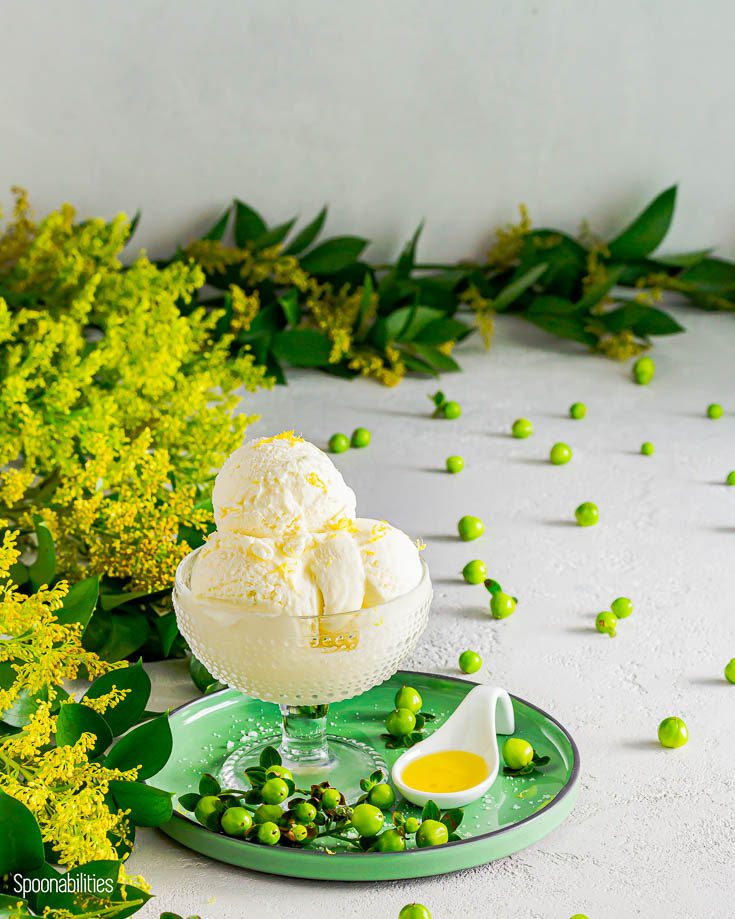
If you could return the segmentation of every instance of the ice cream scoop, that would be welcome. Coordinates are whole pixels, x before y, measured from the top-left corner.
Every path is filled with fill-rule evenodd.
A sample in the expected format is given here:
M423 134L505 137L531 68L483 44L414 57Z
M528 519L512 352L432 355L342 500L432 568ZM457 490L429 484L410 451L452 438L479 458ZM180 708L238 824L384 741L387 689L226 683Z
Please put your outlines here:
M365 590L364 605L371 606L386 602L411 590L421 579L421 561L417 546L405 533L386 522L358 517L355 521L355 538L359 546L365 570Z
M313 533L324 529L331 521L354 518L356 505L355 495L327 455L315 446L289 431L275 436L246 442L227 458L216 478L212 497L215 520L218 530L227 530L259 537L280 536L297 533Z
M191 575L191 590L196 597L236 601L243 607L255 612L284 612L296 616L309 616L321 613L323 608L322 595L312 572L306 562L311 537L302 535L283 540L255 537L223 530L213 533L202 548Z

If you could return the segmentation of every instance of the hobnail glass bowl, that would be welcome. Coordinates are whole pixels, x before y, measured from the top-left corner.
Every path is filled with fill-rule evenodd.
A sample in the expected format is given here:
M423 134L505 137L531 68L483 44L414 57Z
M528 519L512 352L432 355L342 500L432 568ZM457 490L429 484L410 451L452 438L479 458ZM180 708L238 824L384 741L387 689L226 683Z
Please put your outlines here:
M348 787L376 768L385 766L381 757L362 744L326 734L327 705L359 695L390 677L415 646L426 625L433 593L428 568L422 561L422 580L410 592L383 604L350 612L322 615L293 616L280 611L262 612L233 602L193 596L189 580L200 549L196 549L182 560L176 572L173 599L179 627L193 653L217 680L252 697L279 704L283 718L282 737L261 737L236 750L224 763L221 774L228 787L248 787L242 773L265 746L278 745L285 764L304 782L317 783L327 779L347 795Z

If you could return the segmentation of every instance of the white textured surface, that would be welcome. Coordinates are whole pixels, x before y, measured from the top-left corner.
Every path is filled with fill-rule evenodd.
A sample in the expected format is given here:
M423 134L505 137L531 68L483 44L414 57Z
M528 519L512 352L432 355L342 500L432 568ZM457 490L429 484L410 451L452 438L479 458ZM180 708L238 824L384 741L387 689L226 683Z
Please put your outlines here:
M260 208L275 225L297 214L307 220L330 202L329 233L356 233L379 240L371 251L380 259L408 239L421 219L428 218L421 251L428 257L469 257L483 244L494 226L515 217L517 202L526 201L539 224L575 229L585 216L604 232L614 230L666 185L681 181L681 213L672 232L671 251L719 243L732 251L735 141L735 89L731 60L735 5L727 0L491 0L308 0L216 0L127 0L115 3L92 0L4 0L0 5L0 84L4 89L0 170L4 205L11 182L27 184L41 213L69 199L86 214L144 211L136 242L161 255L210 226L234 194Z
M432 383L413 379L390 391L362 381L348 385L313 373L292 376L293 386L247 398L247 410L263 413L258 434L294 427L319 445L333 432L366 424L373 432L372 446L336 457L336 462L358 496L358 513L389 520L425 542L436 591L431 623L409 666L456 675L458 654L468 646L481 652L486 666L477 676L539 704L570 728L582 751L582 790L577 808L566 824L536 846L502 861L459 874L416 881L358 885L305 882L260 875L210 862L151 831L140 832L133 865L148 877L159 897L141 914L151 918L160 909L199 913L206 919L262 919L279 916L393 919L406 901L424 902L438 919L463 916L514 919L565 919L579 911L594 919L700 919L730 919L735 909L735 773L735 688L723 681L722 668L735 651L733 546L735 539L735 490L721 484L735 464L735 388L733 384L733 317L680 313L690 332L663 343L655 353L659 374L649 388L633 385L625 367L568 349L515 320L502 322L496 346L488 356L469 344L460 355L466 373L442 378L441 388L464 407L459 422L430 419ZM465 561L485 557L494 576L521 598L516 615L500 623L488 618L485 590L463 584L458 575ZM156 665L156 706L179 704L193 694L179 663ZM636 608L613 641L594 632L594 615L620 594L632 597ZM673 713L687 719L691 742L681 750L665 751L655 742L658 722ZM467 545L455 538L456 520L467 512L484 518L487 535ZM574 507L585 499L599 503L602 523L587 530L572 525ZM570 465L553 468L545 459L556 440L568 441L575 453ZM527 441L512 440L506 432L518 415L533 419L537 433ZM449 453L462 453L467 467L458 477L440 471ZM567 418L568 405L577 399L587 403L588 417L579 423ZM724 403L727 415L715 422L704 417L708 401ZM657 452L650 458L639 455L640 442L651 439Z

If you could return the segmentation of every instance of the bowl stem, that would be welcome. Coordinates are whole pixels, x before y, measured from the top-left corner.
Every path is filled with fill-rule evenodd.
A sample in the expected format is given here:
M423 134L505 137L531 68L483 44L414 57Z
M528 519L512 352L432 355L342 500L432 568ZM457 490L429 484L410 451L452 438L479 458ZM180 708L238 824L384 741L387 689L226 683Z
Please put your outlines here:
M331 757L328 746L326 734L328 703L309 706L280 706L283 719L281 751L285 766L315 766L329 764Z

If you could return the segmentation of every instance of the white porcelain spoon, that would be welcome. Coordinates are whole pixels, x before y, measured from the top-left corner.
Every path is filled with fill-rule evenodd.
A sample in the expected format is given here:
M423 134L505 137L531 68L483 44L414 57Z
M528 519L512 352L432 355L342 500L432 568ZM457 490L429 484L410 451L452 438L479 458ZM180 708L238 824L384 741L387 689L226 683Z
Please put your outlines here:
M500 757L496 734L512 734L514 730L514 715L510 696L505 690L480 684L470 691L447 721L430 736L409 749L398 758L392 767L391 776L394 785L406 799L417 805L422 806L432 799L440 808L462 807L479 798L489 789L497 777L500 765ZM403 776L407 766L421 757L431 754L457 750L470 752L481 756L486 762L488 775L482 782L472 787L459 791L441 793L424 791L412 788L404 782Z

